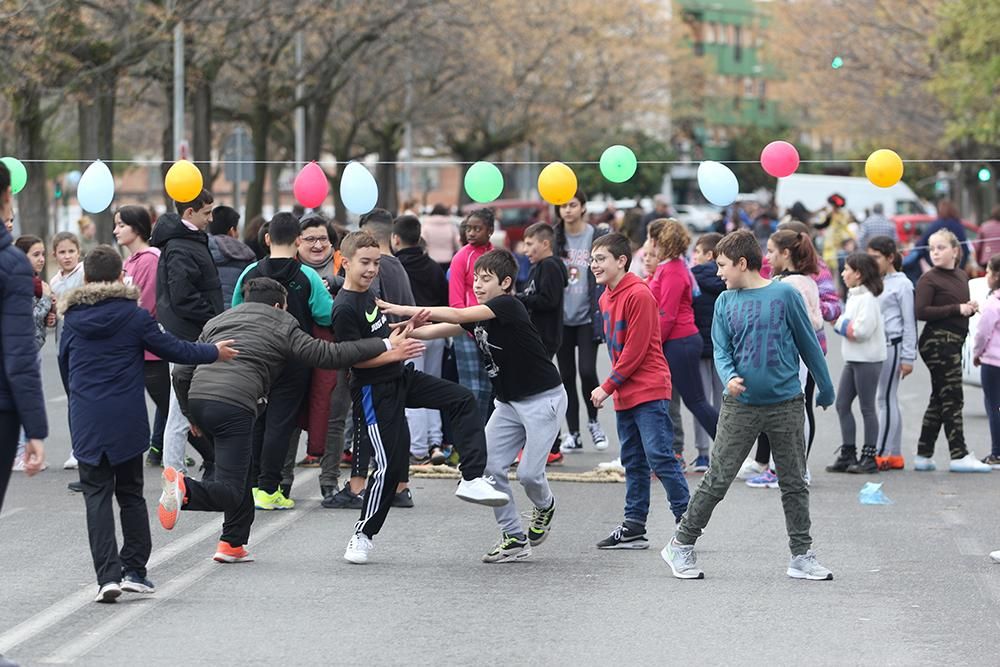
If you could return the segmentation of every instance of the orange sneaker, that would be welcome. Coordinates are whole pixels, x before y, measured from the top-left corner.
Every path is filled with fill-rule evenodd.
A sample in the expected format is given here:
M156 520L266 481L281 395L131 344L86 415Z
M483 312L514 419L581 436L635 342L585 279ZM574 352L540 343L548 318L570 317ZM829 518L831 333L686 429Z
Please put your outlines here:
M231 563L252 562L254 559L243 546L234 547L224 541L219 541L213 560L222 563Z
M905 467L905 462L904 457L896 455L894 456L876 457L876 461L879 471L896 470L903 470Z
M172 530L176 524L180 511L186 496L186 488L183 474L172 467L166 467L162 473L162 491L158 507L158 514L161 525L167 530Z

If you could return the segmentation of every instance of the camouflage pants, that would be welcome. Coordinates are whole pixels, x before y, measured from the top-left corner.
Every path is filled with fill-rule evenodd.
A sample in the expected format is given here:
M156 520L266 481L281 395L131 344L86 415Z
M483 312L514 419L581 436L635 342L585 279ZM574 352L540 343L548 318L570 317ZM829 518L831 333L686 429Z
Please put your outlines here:
M931 394L927 408L924 414L917 452L918 456L932 457L938 435L943 424L952 459L963 458L968 452L965 444L962 412L964 403L961 356L964 336L950 331L935 329L929 331L925 329L919 341L919 354L929 370L931 378Z
M682 544L694 544L709 521L717 504L723 500L742 464L750 452L759 434L766 433L769 439L778 477L791 553L795 555L803 554L811 547L809 501L809 489L805 482L806 454L804 444L804 411L803 396L798 397L772 405L746 405L728 396L724 396L717 427L717 433L711 453L709 470L694 493L677 530L677 540Z

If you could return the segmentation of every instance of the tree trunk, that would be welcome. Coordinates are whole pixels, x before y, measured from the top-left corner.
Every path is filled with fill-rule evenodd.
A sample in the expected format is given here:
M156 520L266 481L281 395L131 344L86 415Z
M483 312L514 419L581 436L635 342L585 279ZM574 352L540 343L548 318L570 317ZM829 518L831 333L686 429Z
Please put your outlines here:
M86 169L90 162L97 159L108 161L114 159L113 142L115 105L116 101L117 73L112 71L95 80L91 95L78 103L80 155L82 162L81 169ZM96 239L102 243L113 243L113 217L110 207L104 211L89 215L96 225L97 230ZM109 164L110 169L115 172L115 165Z
M375 179L379 186L378 206L394 213L399 210L399 191L397 177L398 170L396 162L399 155L403 125L399 123L386 126L382 131L376 134L378 138L378 153L379 161L376 167Z
M261 163L267 160L267 146L272 120L266 107L258 106L255 110L250 122L254 154L254 158L259 164L255 165L254 178L248 186L246 198L246 210L245 219L251 220L262 213L264 191L267 180L269 165Z
M211 160L212 136L212 109L213 103L211 81L202 79L195 88L192 95L193 124L192 133L192 156L202 174L205 188L211 190L212 177Z
M13 96L13 107L16 130L16 155L23 160L45 159L46 155L46 144L44 136L44 116L41 111L40 92L36 86L27 84ZM49 195L45 164L36 162L25 162L27 173L27 181L24 188L17 196L17 216L22 234L31 234L47 240L49 233Z
M305 158L307 162L320 159L323 145L323 138L333 98L323 97L306 106L306 117Z
M174 153L173 134L173 83L168 83L163 86L166 97L166 103L164 107L164 129L161 140L162 160L160 167L161 181L164 185L161 192L163 197L166 213L175 211L174 202L166 192L165 185L166 174L173 162Z

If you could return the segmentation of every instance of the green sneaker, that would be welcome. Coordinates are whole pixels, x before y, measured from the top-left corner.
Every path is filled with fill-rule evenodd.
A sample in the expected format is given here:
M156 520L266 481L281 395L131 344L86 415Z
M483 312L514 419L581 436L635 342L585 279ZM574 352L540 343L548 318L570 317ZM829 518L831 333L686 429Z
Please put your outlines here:
M550 525L554 514L554 498L548 509L533 508L528 532L528 536L531 546L539 546L545 539L550 529Z
M253 488L253 496L255 509L268 511L273 510L289 510L294 508L295 504L294 500L286 498L283 492L279 489L270 494L258 488Z
M504 532L499 540L489 552L482 557L482 561L486 563L496 563L513 562L526 559L531 555L531 549L527 538L523 535L519 536L511 535Z

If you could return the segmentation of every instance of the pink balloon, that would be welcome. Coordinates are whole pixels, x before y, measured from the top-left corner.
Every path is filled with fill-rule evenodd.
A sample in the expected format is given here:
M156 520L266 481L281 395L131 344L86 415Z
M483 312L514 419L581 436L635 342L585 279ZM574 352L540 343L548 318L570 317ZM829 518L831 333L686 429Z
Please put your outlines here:
M773 141L763 148L760 159L763 169L770 175L779 178L789 176L797 170L800 160L797 150L792 144L784 141Z
M329 193L329 184L323 169L315 162L309 162L296 177L293 186L293 192L297 201L305 208L317 208L321 206Z

